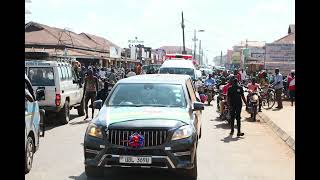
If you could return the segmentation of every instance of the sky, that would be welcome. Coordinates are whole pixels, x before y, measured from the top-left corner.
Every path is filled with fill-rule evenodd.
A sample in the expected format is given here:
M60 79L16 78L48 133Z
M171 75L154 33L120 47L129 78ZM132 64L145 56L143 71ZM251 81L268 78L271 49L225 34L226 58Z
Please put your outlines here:
M26 22L31 21L59 28L68 28L77 33L85 32L96 35L101 36L122 47L128 47L128 40L133 40L136 36L139 40L144 41L144 45L154 49L164 46L182 46L181 12L183 11L185 22L185 43L187 48L193 49L194 45L192 39L194 35L194 30L205 30L197 33L197 39L201 40L201 45L204 50L205 55L210 59L220 54L221 51L225 54L232 46L248 39L248 41L261 41L272 42L286 35L288 30L289 24L295 24L295 4L294 0L185 0L75 0L31 0L31 3L26 3L26 9L32 13L25 16ZM197 50L199 45L199 41L197 41Z

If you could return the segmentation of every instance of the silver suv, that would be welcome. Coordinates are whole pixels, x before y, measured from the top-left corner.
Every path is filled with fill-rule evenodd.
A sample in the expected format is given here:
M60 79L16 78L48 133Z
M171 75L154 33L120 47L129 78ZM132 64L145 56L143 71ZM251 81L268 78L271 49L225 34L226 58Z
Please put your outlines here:
M59 121L64 124L68 123L70 119L70 109L75 107L78 111L78 114L81 116L85 115L84 103L83 98L83 87L80 81L76 75L70 63L54 61L36 60L30 61L25 61L25 72L29 78L32 84L34 91L40 89L44 89L44 98L39 101L39 106L44 109L48 113L55 113Z

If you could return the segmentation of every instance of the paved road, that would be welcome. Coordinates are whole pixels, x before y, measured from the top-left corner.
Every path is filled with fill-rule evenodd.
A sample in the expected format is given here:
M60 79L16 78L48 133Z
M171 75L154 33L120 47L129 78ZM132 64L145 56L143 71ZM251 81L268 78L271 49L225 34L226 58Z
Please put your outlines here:
M218 115L214 106L207 107L203 113L202 137L199 143L198 156L198 180L249 180L253 179L288 180L294 180L294 164L295 159L293 151L279 138L273 132L267 125L261 122L250 122L245 118L250 116L242 112L242 129L246 136L239 138L234 136L229 138L229 129L225 122L220 121L216 118ZM34 163L31 172L25 176L25 180L83 180L90 179L85 176L83 163L84 159L82 142L88 121L83 121L83 117L76 117L76 111L70 111L75 118L66 125L50 127L45 136L41 141L41 146L34 158ZM105 179L112 180L125 180L132 179L149 180L178 179L180 176L174 173L161 170L144 169L140 170L125 169L123 170L113 170L105 173Z

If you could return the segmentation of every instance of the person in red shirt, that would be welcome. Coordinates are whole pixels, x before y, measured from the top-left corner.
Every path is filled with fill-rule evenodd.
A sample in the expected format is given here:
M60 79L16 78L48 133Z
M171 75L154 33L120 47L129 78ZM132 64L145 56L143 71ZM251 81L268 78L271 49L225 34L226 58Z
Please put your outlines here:
M252 94L253 93L257 93L257 94L259 98L259 110L257 111L261 112L262 100L262 99L259 93L260 85L256 83L256 79L254 78L252 78L251 83L250 83L247 85L249 90L249 94L247 96L247 103L249 104L250 97Z
M229 83L225 85L222 90L223 92L222 91L224 98L224 100L220 101L220 114L221 112L220 116L222 116L224 108L224 106L225 106L227 102L226 99L228 91L228 90L232 85L232 79L234 78L230 78L229 82L227 82Z
M289 76L288 77L288 88L291 102L291 106L293 106L293 104L295 97L295 72L293 71L291 71L291 75Z

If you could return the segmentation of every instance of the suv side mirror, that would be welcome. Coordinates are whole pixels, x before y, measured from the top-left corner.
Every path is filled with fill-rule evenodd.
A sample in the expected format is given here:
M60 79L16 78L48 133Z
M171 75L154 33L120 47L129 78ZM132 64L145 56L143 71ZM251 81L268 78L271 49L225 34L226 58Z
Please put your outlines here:
M193 111L202 110L204 110L204 104L200 102L194 102L193 105Z
M38 88L36 91L36 99L37 101L44 100L45 100L45 89L41 88Z
M101 109L102 107L103 101L101 100L97 100L93 102L93 108L96 109Z

